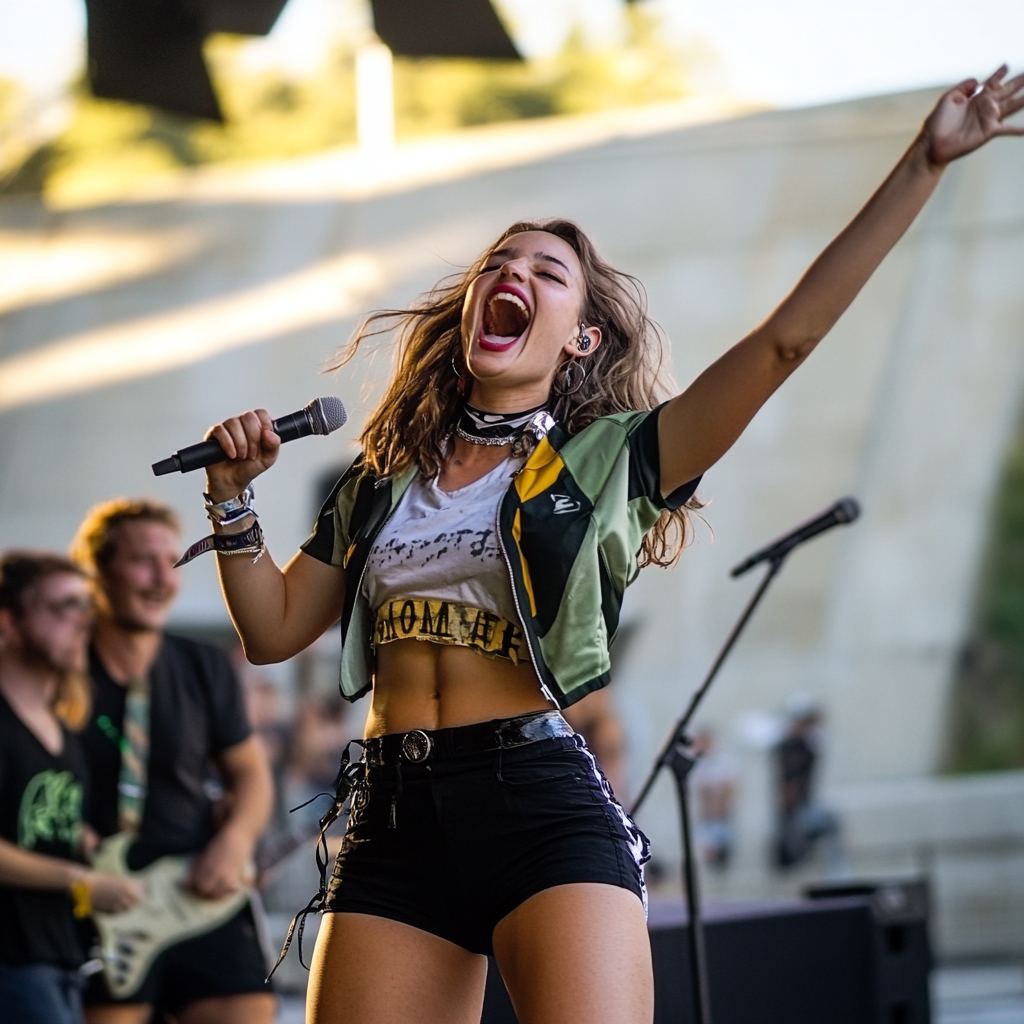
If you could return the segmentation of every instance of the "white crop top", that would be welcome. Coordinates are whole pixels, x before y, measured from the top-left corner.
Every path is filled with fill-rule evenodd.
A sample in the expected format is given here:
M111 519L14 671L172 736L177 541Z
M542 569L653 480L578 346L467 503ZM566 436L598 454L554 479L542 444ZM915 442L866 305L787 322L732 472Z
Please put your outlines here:
M362 590L375 610L395 598L432 598L455 601L493 613L521 626L512 593L509 573L496 535L498 505L524 459L510 457L476 482L448 494L440 489L435 478L427 480L420 475L408 486L392 516L377 537L367 562Z

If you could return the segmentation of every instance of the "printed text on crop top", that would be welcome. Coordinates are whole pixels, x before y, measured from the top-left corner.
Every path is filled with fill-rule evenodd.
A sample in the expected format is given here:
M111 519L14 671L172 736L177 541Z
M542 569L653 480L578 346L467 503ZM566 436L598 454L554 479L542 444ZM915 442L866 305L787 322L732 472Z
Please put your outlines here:
M439 488L436 478L428 480L419 475L408 487L389 521L381 530L370 553L363 582L363 590L373 610L396 598L431 598L455 601L488 611L521 626L513 598L508 570L498 541L496 524L499 503L524 460L509 458L472 484L448 494Z

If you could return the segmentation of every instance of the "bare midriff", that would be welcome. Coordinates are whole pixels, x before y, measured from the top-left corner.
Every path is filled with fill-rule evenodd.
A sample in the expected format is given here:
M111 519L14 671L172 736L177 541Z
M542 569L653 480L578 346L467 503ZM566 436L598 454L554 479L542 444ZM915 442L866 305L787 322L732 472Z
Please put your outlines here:
M366 721L365 736L369 737L418 729L433 730L513 717L555 707L543 695L537 675L528 660L517 665L506 659L488 657L469 648L444 645L412 639L405 639L378 646L377 665L371 704Z

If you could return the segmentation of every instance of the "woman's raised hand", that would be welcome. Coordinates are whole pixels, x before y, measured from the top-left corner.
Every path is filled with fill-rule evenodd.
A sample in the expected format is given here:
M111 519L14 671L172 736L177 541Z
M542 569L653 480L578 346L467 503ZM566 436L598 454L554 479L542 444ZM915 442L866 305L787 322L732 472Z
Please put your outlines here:
M277 458L281 442L280 438L273 430L271 417L265 409L257 409L229 419L211 428L205 438L217 440L227 456L227 460L207 468L208 492L215 503L238 496L253 479L271 467Z
M966 80L944 94L925 122L922 132L928 158L935 165L942 166L978 148L996 136L1024 136L1024 127L1006 125L1004 120L1024 107L1024 73L1004 82L1009 68L1003 64L980 88L977 79Z

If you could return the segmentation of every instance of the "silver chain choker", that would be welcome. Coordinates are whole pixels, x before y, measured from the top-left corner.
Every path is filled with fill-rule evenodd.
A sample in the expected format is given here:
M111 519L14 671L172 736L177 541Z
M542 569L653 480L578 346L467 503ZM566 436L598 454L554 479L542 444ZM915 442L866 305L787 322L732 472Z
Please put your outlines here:
M476 409L466 404L462 410L454 431L457 435L472 444L495 446L512 445L512 454L516 456L528 454L549 431L555 422L548 411L545 404L523 412L507 414L487 412Z

